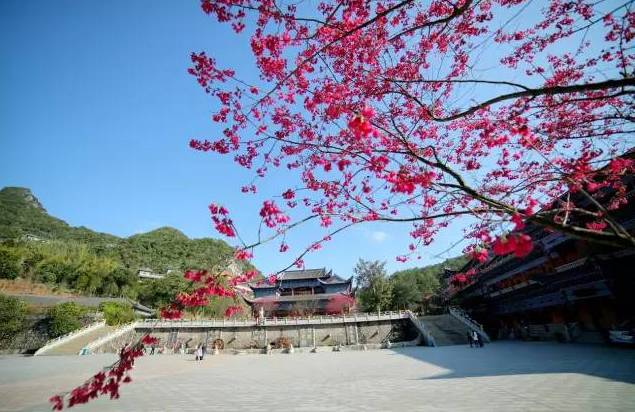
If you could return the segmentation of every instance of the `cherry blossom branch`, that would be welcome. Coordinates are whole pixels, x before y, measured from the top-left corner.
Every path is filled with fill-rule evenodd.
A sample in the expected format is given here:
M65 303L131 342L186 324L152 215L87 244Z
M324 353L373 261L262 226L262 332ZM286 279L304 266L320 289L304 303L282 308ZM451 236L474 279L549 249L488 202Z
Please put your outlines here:
M552 96L554 95L576 93L589 91L604 90L630 86L635 86L635 78L613 79L596 83L590 83L566 86L553 86L536 89L530 89L522 91L501 95L474 106L468 109L452 115L444 117L436 117L427 106L420 102L417 98L402 91L397 93L402 94L418 103L421 107L425 109L431 120L439 122L447 122L455 120L471 115L478 111L500 102L525 97L535 98L541 96L548 95ZM628 90L627 94L635 94L635 90Z
M390 43L399 37L413 33L418 30L430 27L447 23L456 18L460 16L467 11L472 4L474 0L465 0L464 4L459 7L453 6L453 12L449 15L447 17L417 25L402 31L388 39Z
M403 0L403 1L377 14L372 18L357 26L346 31L341 35L332 40L314 52L308 57L303 59L297 66L288 73L253 106L257 106L277 90L288 80L293 76L306 64L314 59L320 54L338 42L358 31L372 24L387 15L413 2L415 0Z
M144 346L158 343L159 339L146 334L120 350L118 360L108 366L87 380L81 385L68 392L58 393L49 399L53 410L63 410L65 406L69 408L79 404L84 404L102 395L109 395L112 400L120 397L119 390L121 385L132 381L130 374L136 359L144 355ZM234 258L228 258L214 267L216 274L212 275L206 271L187 271L184 276L189 281L188 290L197 283L202 285L191 293L183 292L177 294L172 302L168 307L161 310L161 318L171 319L180 318L184 307L198 307L208 305L207 296L231 297L236 298L235 285L241 282L249 281L256 275L257 271L250 271L240 276L232 278L228 282L229 290L224 283L225 273L233 262ZM226 312L226 316L231 316L238 310L238 306L230 306ZM149 327L151 331L155 328L158 321Z

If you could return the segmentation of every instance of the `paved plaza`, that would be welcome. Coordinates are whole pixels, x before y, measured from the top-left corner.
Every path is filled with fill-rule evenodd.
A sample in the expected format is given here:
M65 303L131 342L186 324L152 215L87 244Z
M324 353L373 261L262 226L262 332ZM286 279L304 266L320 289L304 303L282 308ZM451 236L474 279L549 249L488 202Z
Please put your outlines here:
M635 350L589 345L509 342L492 344L478 350L463 346L451 346L435 348L419 347L361 352L334 352L263 355L210 356L204 362L195 362L189 357L174 355L147 356L139 360L133 374L133 382L122 387L120 400L102 399L71 409L77 411L301 411L630 411L635 410ZM70 389L114 359L111 354L81 357L0 357L0 411L48 411L47 398L58 390Z

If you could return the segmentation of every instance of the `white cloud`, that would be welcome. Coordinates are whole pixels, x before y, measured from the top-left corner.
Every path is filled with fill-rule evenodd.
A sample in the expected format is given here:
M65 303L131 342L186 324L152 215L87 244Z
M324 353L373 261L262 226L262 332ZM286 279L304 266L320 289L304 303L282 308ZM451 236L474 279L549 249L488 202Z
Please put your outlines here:
M380 243L387 239L388 235L386 232L380 231L373 231L370 236L371 240L375 242Z

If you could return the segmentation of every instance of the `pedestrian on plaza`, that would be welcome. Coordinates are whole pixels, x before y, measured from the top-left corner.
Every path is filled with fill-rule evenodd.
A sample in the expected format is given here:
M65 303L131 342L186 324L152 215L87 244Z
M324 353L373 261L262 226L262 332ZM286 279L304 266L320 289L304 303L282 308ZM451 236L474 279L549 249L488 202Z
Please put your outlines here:
M200 345L197 345L197 348L195 353L195 357L196 361L202 360L202 355L203 357L202 350L202 345L198 344Z
M154 355L156 346L155 344L152 344L151 349L150 355Z
M471 331L467 331L467 339L469 344L472 349L474 344L472 337Z
M480 339L478 334L474 329L472 332L472 339L476 347L483 346L481 345L480 344Z
M201 349L201 359L202 361L207 351L207 348L206 343L203 343Z

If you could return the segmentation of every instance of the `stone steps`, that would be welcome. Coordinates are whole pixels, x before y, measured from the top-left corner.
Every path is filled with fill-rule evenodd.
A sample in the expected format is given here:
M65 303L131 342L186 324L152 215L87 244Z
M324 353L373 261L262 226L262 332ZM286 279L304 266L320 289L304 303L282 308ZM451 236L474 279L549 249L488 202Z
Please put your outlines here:
M77 355L80 351L83 348L88 344L114 331L118 327L104 325L90 332L77 336L70 340L43 352L40 356L59 355Z
M446 315L423 316L418 319L422 322L433 337L437 346L460 345L468 344L467 337L467 333L469 332L469 328L459 321L453 318L452 316L445 314Z

